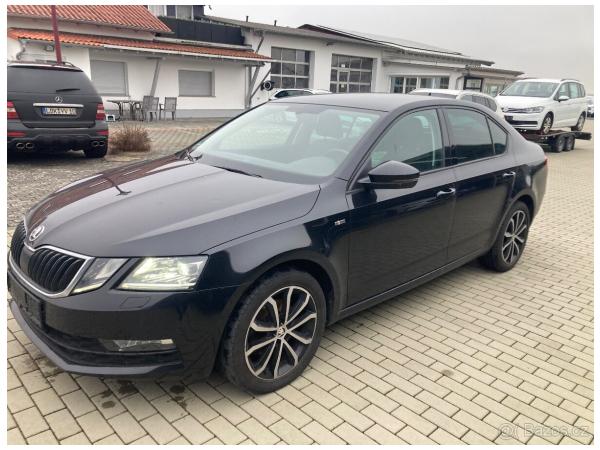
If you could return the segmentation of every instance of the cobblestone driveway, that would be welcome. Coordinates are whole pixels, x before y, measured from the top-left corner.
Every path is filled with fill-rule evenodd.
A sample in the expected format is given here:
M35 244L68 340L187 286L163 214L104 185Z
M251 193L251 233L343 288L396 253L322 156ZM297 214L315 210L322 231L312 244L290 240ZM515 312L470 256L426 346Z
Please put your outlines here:
M59 371L34 348L8 313L8 443L257 443L492 443L592 443L593 422L593 143L583 142L571 153L549 154L550 177L545 202L529 236L529 244L522 260L510 273L492 273L473 263L408 293L345 320L329 328L310 368L292 385L269 395L251 396L233 387L216 374L206 382L184 385L176 383L130 382L72 375ZM26 207L45 193L75 179L123 162L123 158L91 162L74 155L58 157L35 157L8 162L9 227L15 227ZM175 128L161 129L162 123L151 128L156 154L166 153L168 139L184 145L213 124L178 123Z

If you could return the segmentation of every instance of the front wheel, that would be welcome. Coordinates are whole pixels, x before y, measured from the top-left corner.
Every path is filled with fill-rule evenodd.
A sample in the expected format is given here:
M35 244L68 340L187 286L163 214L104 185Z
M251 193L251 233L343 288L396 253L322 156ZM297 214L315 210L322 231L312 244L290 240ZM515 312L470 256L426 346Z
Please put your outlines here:
M531 221L529 209L524 203L518 201L511 209L503 223L497 238L494 244L487 254L481 258L481 262L487 267L496 271L501 272L507 271L511 269L516 265L523 253L527 240L529 228Z
M583 112L579 117L579 118L575 126L570 128L573 131L582 131L584 127L586 116L585 112L584 114Z
M261 281L243 301L242 305L230 323L223 345L221 361L225 376L235 385L255 393L265 393L274 391L288 384L300 375L312 358L318 347L325 325L326 308L324 294L318 282L308 273L295 270L287 270L281 272L277 272Z
M550 131L552 127L553 123L553 118L552 114L548 113L544 118L540 129L540 133L544 135L548 134Z

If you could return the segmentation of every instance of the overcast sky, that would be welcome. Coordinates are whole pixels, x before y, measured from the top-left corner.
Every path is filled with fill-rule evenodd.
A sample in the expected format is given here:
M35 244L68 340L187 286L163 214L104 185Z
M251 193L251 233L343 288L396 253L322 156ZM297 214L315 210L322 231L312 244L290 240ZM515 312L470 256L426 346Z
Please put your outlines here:
M277 19L278 25L297 26L307 23L317 24L403 38L458 51L464 54L494 61L496 67L525 71L527 76L562 78L572 77L581 80L585 85L588 93L593 93L593 6L587 6L310 6L235 6L215 5L207 14L244 20L248 14L251 21L270 23Z

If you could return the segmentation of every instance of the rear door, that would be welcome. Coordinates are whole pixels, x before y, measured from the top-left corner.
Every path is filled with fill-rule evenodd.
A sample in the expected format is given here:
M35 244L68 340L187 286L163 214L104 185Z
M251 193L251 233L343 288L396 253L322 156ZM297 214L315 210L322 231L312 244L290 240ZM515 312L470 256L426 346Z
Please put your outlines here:
M455 162L454 170L456 177L456 202L448 249L448 262L471 256L488 248L494 239L500 221L507 206L517 170L513 154L507 151L507 132L497 123L481 112L465 108L445 108L444 112L452 146L452 152Z
M7 100L13 102L20 119L25 126L33 128L88 128L94 126L97 108L102 101L86 74L79 69L32 66L9 66L7 76Z

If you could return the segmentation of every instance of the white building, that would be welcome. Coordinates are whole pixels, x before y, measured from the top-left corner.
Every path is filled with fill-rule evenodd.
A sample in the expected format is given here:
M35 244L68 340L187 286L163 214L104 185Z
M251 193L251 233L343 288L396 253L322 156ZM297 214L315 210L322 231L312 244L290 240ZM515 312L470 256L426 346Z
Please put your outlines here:
M492 61L467 56L457 52L397 38L377 36L309 24L296 28L207 16L202 5L152 5L147 8L139 6L57 6L63 59L83 69L92 78L108 109L117 107L108 100L123 99L141 100L146 95L178 98L178 117L230 116L267 100L272 93L261 89L262 82L270 78L277 87L305 87L342 92L389 92L406 93L418 87L469 88L495 94L522 72L494 69ZM49 6L8 5L8 57L12 60L55 60Z

